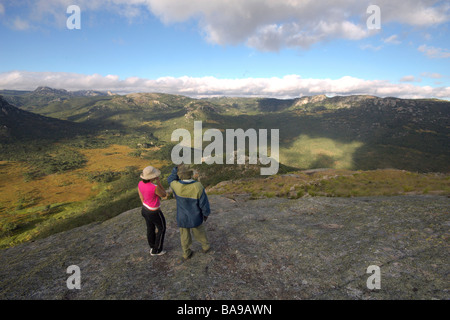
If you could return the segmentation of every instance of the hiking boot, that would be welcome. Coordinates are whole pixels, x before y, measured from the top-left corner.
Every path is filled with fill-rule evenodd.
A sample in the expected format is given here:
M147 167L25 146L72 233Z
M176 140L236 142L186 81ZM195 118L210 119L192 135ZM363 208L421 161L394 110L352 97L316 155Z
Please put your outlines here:
M194 253L192 250L191 252L187 258L182 257L178 260L177 265L181 265L182 264L188 260L191 259Z

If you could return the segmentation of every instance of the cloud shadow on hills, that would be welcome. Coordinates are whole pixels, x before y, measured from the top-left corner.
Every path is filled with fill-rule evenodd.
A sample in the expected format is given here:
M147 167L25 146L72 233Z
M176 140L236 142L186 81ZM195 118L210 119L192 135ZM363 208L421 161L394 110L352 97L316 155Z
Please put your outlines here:
M342 167L354 170L371 170L379 168L392 168L423 172L450 172L450 151L448 137L448 130L445 126L445 117L438 118L435 112L446 111L440 105L433 110L423 114L421 122L417 122L417 117L408 114L399 116L398 110L390 108L381 109L375 108L357 108L341 109L328 112L317 112L306 114L299 114L292 111L269 113L253 115L213 115L214 124L204 124L203 128L234 129L241 128L245 130L249 128L260 129L280 129L280 163L304 169L315 167L339 167L344 156L347 164ZM296 163L292 157L285 159L290 150L301 154L302 150L295 150L296 145L303 137L307 137L304 154L314 149L313 143L318 143L306 166Z

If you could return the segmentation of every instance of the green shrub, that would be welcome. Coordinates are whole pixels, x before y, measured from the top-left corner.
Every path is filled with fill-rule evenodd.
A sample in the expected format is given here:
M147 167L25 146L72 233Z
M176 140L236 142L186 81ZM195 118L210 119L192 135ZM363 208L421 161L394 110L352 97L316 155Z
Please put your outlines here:
M1 231L4 233L9 233L17 229L18 229L18 225L16 223L10 222L6 222L2 227Z
M100 172L88 173L87 175L88 179L92 182L107 183L111 182L117 179L121 176L121 172L107 171L103 171L105 172Z

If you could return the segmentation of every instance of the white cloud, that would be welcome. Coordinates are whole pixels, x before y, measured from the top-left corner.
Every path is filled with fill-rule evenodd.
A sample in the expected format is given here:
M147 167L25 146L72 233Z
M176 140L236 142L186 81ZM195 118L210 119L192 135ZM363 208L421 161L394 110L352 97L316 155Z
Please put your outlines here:
M359 47L363 50L369 50L378 51L384 47L382 45L378 46L375 46L371 44L364 44Z
M12 28L16 30L26 30L30 28L29 23L21 18L20 17L16 17L12 24Z
M416 79L413 75L409 75L402 77L400 80L400 82L419 82L422 80L419 78Z
M370 34L364 27L356 25L348 21L338 22L330 22L321 21L315 26L310 26L305 28L305 26L294 22L277 25L269 25L259 28L255 33L247 39L247 44L251 47L265 51L276 51L284 47L296 47L307 48L315 43L326 41L337 38L353 40L358 40L366 37Z
M397 35L393 35L385 39L383 39L383 42L391 44L400 44L401 42L402 41L398 40L398 36Z
M166 23L181 22L195 18L201 21L200 25L210 41L220 44L237 43L246 43L250 46L262 50L278 50L284 47L299 47L306 48L315 43L337 38L355 40L363 39L375 33L367 30L366 21L369 15L365 12L371 1L349 0L338 0L331 3L324 1L302 1L298 0L284 1L262 0L193 0L189 1L179 0L147 0L150 10ZM450 7L444 3L437 3L433 0L420 0L402 1L378 0L377 4L381 11L382 23L397 22L413 26L432 26L448 21L450 17ZM395 36L389 41L398 41Z
M420 76L425 77L436 79L439 79L443 77L443 75L438 73L437 73L424 72L420 74L422 75Z
M156 79L149 79L134 77L121 79L116 75L109 75L103 76L98 74L86 75L73 73L53 72L38 72L13 71L0 73L0 89L33 90L39 86L47 86L55 88L63 88L69 90L78 90L89 89L105 91L109 90L121 94L135 92L161 92L195 97L210 96L248 96L290 98L320 94L335 95L346 95L365 94L383 97L388 96L394 96L402 98L437 98L450 99L450 87L434 87L413 85L409 83L394 84L386 80L368 80L347 76L337 79L325 79L303 78L298 75L287 75L283 77L260 78L224 79L212 77L164 77Z
M424 53L427 57L432 58L450 58L450 51L446 49L439 48L431 46L428 46L424 44L424 45L419 46L417 50Z
M284 47L298 47L307 48L315 43L336 38L341 38L355 40L361 39L369 35L365 22L365 6L359 2L351 1L338 1L332 6L326 3L317 1L308 1L232 0L218 0L214 1L198 0L187 1L169 0L149 0L150 10L167 23L185 21L192 18L198 18L208 40L218 44L228 44L245 43L249 46L265 51L276 51ZM355 22L350 21L350 17L355 18ZM351 2L354 6L353 11Z
M382 20L387 21L393 21L403 23L414 26L420 26L418 27L436 25L448 21L449 17L450 6L445 1L439 2L433 0L401 1L388 1L378 1L377 4L381 7L382 15Z
M315 43L337 39L359 40L377 33L379 31L367 29L366 21L370 15L365 11L372 1L351 0L319 1L291 0L277 1L271 0L105 0L76 0L82 11L112 12L131 20L151 13L167 24L197 21L200 31L210 43L223 45L244 43L251 47L266 51L276 51L286 47L294 47L307 48ZM378 0L377 4L381 10L381 29L383 24L392 22L421 27L434 26L450 20L450 6L443 1L427 0L394 1L388 0ZM66 17L60 13L71 4L72 0L29 0L31 10L29 20L38 23L52 20L63 28Z
M3 4L0 3L0 15L3 15L5 13L5 9L3 5Z

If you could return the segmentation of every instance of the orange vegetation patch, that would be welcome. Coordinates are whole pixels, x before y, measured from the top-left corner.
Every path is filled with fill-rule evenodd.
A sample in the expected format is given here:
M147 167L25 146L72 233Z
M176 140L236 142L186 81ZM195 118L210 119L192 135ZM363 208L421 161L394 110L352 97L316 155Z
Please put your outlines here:
M0 215L13 211L18 207L24 208L62 203L84 201L97 194L99 190L94 182L90 182L84 173L112 171L116 172L123 171L132 166L142 169L150 164L160 169L165 164L163 161L153 160L151 161L129 155L134 150L129 147L118 145L113 145L109 147L101 149L78 149L87 157L87 163L83 168L59 174L53 174L34 180L26 181L23 175L29 170L28 166L22 163L16 162L0 161ZM157 149L145 151L151 156L151 152L157 152Z
M80 149L79 151L85 155L88 161L85 167L77 171L90 172L94 172L113 171L117 172L125 170L128 167L137 167L138 169L142 169L150 165L160 168L167 164L162 161L154 160L149 160L128 155L135 150L127 146L117 145L113 145L107 148L97 149ZM157 152L157 148L146 151L146 154L150 155Z
M23 175L29 168L21 163L4 161L0 163L0 213L8 213L18 207L22 208L46 205L67 202L74 202L87 199L97 193L94 189L94 184L75 172L69 172L62 174L54 174L26 182Z

